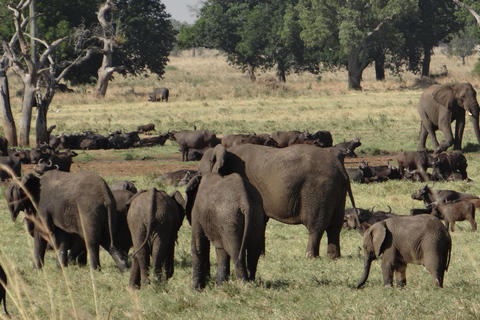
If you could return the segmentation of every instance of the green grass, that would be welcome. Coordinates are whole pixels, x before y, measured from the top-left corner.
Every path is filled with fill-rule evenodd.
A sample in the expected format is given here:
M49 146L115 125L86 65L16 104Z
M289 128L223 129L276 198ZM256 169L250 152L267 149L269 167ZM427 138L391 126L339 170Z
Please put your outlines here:
M141 290L128 290L129 273L120 274L111 258L104 250L101 254L102 271L96 272L74 266L57 270L54 252L47 252L45 269L38 271L32 269L33 240L26 232L20 216L15 223L11 221L5 201L0 198L0 262L5 268L9 277L7 304L13 318L28 319L383 319L479 319L480 311L478 296L480 288L480 244L478 233L471 233L469 222L460 222L452 235L453 247L451 264L445 278L444 289L433 287L429 273L421 266L408 265L407 285L403 290L383 288L380 261L373 262L369 280L361 290L354 289L363 269L362 238L356 231L341 231L342 258L334 261L326 258L326 236L322 240L319 259L304 258L308 234L304 226L291 226L270 220L266 229L266 255L259 260L256 282L244 284L236 281L233 273L230 282L219 288L215 284L215 252L211 250L212 278L203 293L193 292L190 247L191 229L186 220L180 230L175 257L175 274L168 283L152 284ZM181 129L209 129L220 135L244 132L271 132L277 130L331 130L335 143L359 137L363 145L356 150L360 156L416 149L419 124L416 104L422 90L407 89L414 78L404 75L404 83L395 78L379 83L373 81L373 73L370 69L364 76L364 92L347 92L344 73L324 74L318 83L313 75L290 76L287 84L272 88L267 81L252 84L237 70L228 67L222 57L210 58L174 58L162 81L117 77L111 84L106 98L99 101L92 99L89 87L76 88L78 93L73 95L57 94L48 115L49 125L57 124L57 132L72 133L95 128L102 134L118 129L133 130L140 124L155 123L157 133ZM411 199L410 195L424 184L414 182L391 181L381 184L351 184L358 207L387 211L387 204L398 214L408 214L410 209L423 206L420 202ZM113 158L129 161L154 158L161 154L179 162L180 155L177 144L168 141L163 147L81 153L74 161L88 161ZM472 127L467 123L463 144L467 147L468 172L472 182L454 182L434 185L440 189L450 189L480 195L480 159ZM134 180L138 189L165 188L168 193L175 189L155 181L155 174L105 177L108 184L120 179ZM170 103L150 103L146 94L155 86L168 86L171 91ZM466 71L452 69L446 81L471 81L477 89L480 81L470 77ZM434 65L453 65L443 57L435 56ZM15 116L19 115L19 98L11 98ZM145 96L125 95L126 88L133 88Z

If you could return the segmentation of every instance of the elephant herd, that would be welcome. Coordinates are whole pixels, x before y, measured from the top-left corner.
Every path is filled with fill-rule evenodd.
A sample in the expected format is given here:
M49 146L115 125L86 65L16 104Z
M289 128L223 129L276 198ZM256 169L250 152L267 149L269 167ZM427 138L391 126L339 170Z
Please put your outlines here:
M251 137L235 137L227 146L215 136L204 130L194 130L195 138L189 137L189 133L169 132L167 137L179 143L184 161L188 159L188 152L192 145L202 145L203 151L196 176L190 177L185 191L186 199L177 191L170 195L154 188L137 192L126 182L117 187L110 186L97 174L85 172L73 173L51 170L39 175L28 174L10 184L4 192L13 221L23 210L29 232L34 238L34 268L42 268L46 249L50 246L58 251L58 264L66 266L70 258L84 265L88 259L91 269L100 269L99 247L106 249L122 273L129 268L128 253L133 246L129 286L140 287L148 283L148 267L152 258L154 277L160 280L163 272L165 280L173 276L175 243L185 215L192 228L191 248L194 290L205 288L210 269L210 242L215 246L217 257L217 279L218 285L227 280L230 273L230 259L234 264L237 278L245 281L255 279L258 259L265 251L265 229L269 218L288 224L303 224L308 231L307 257L317 257L323 233L327 234L327 254L332 260L340 257L340 234L344 221L347 196L354 210L355 220L359 222L349 176L342 159L361 143L357 138L344 143L332 152L331 134L327 131L316 133L316 138L284 137L276 137L289 147L282 149L272 133L263 144L245 142ZM435 285L442 287L444 274L450 262L451 241L448 229L434 216L443 215L443 203L439 203L438 210L433 214L389 218L373 224L363 234L364 272L358 288L366 282L372 261L382 255L383 284L391 287L394 275L399 288L406 283L405 272L407 263L423 264L431 274ZM449 84L427 89L420 99L418 108L422 119L419 147L423 152L427 135L431 136L435 153L440 154L453 144L455 149L460 149L465 118L462 108L471 113L478 140L478 103L471 101L477 94L469 84ZM436 143L435 132L438 128L444 132L447 141ZM457 121L454 139L448 136L448 130L453 119ZM422 170L420 160L414 159L415 169ZM452 168L466 179L463 169ZM276 147L270 147L265 142L275 140ZM413 168L403 163L400 170ZM434 111L444 105L447 110Z

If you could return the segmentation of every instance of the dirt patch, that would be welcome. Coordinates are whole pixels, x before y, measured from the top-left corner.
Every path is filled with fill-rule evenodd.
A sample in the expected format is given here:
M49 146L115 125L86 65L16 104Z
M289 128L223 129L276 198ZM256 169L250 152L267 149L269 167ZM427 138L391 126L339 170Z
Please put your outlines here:
M192 163L193 162L180 163L181 157L176 158L169 156L152 160L133 160L129 161L117 159L110 157L106 160L96 160L81 162L75 160L71 167L71 172L88 171L96 172L103 177L112 177L110 176L123 177L149 175L151 174L159 176L164 173L184 169L196 170L198 166L198 162ZM359 162L366 161L371 166L386 165L389 160L391 164L396 166L396 154L386 154L388 155L368 156L363 156L356 158L345 158L345 168L357 168ZM23 173L34 173L34 165L22 165Z

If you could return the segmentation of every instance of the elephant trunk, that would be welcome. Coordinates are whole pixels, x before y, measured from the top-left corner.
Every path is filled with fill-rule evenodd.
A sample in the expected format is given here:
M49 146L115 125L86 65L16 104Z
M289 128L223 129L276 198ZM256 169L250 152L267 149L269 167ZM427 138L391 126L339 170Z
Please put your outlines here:
M363 286L367 280L369 275L372 259L368 258L365 258L365 261L363 274L361 279L358 283L357 285L357 289Z
M472 114L472 118L471 118L473 126L474 131L476 136L477 141L480 145L480 137L479 120L479 115L477 114Z

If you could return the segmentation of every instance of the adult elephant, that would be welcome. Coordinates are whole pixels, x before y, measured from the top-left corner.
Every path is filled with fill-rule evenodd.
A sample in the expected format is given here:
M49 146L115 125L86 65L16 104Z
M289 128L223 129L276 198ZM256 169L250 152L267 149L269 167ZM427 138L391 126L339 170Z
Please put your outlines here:
M40 177L30 174L23 176L21 186L15 185L8 188L7 200L12 214L13 221L21 208L31 216L30 220L34 222L34 262L36 268L41 268L44 263L44 258L47 242L58 247L60 261L63 265L67 265L67 251L73 239L71 235L76 235L86 243L91 269L100 268L99 249L100 245L108 251L121 271L127 269L127 258L125 253L118 249L118 241L116 217L116 202L106 182L97 174L90 172L71 173L54 170L47 172Z
M332 258L340 257L339 237L343 222L345 209L346 193L349 193L353 207L355 207L348 175L342 163L331 153L324 149L306 145L293 145L287 148L276 149L258 145L247 144L229 148L228 152L221 144L207 150L199 164L198 171L203 175L208 172L215 172L226 175L236 172L248 179L259 192L262 198L265 213L268 217L287 224L304 224L309 232L309 238L306 255L315 257L319 255L320 241L324 232L327 232L328 240L327 255Z
M462 139L465 126L465 110L471 116L473 127L478 142L480 145L479 116L480 109L476 97L476 92L470 83L448 83L432 85L424 91L420 98L417 108L421 118L421 126L418 146L416 150L420 151L426 149L425 145L428 134L430 135L435 154L446 150L453 145L455 150L461 150ZM441 130L445 138L439 145L435 133L436 130ZM455 139L452 134L451 123L456 120L455 131Z

